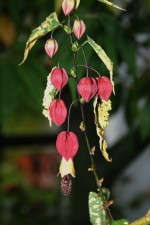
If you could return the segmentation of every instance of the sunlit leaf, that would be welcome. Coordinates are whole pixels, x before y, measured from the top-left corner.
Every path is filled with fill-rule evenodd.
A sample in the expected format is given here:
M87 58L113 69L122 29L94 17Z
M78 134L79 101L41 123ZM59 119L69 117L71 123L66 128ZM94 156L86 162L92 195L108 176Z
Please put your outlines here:
M98 0L98 1L113 7L121 10L126 11L126 10L122 8L117 5L116 5L111 2L107 0Z
M109 71L110 75L110 79L112 83L113 87L113 91L114 91L114 87L113 76L113 64L112 62L107 55L100 45L99 45L93 40L89 37L87 37L87 41L97 54L99 57L103 62L106 66Z
M33 30L26 44L24 55L23 61L19 64L19 65L23 64L25 60L26 60L30 50L31 50L31 49L35 44L37 40L43 36L44 36L51 31L52 31L61 25L57 17L57 15L54 11L54 13L50 14L42 24L37 28Z
M99 194L92 192L90 192L89 195L89 208L90 220L93 225L102 225L106 224L106 213L104 209L103 208L103 202L100 196L97 195Z

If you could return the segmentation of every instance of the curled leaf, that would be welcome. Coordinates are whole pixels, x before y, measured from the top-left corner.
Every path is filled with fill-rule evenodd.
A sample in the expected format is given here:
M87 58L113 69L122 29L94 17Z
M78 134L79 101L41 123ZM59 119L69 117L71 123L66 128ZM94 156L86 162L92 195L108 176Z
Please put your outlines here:
M51 13L41 25L37 28L33 30L27 42L26 43L25 51L24 52L24 56L23 60L19 65L23 64L27 58L28 54L31 49L35 44L37 40L43 36L44 36L51 31L52 31L61 25L59 21L56 13L54 12L55 13Z
M109 71L110 75L110 79L113 86L113 91L114 93L114 89L113 74L113 64L112 62L107 55L100 45L99 45L93 40L89 37L87 37L87 41L93 49L95 51L99 57L103 62L106 66Z
M43 111L43 115L47 118L48 118L50 126L51 128L52 124L49 112L49 108L51 103L55 97L58 92L58 91L53 85L50 78L51 78L51 75L53 71L56 68L54 67L51 72L47 77L47 84L46 88L44 92L43 103L44 110Z
M107 112L111 110L111 102L110 100L106 101L102 100L102 104L98 103L98 98L96 97L93 104L95 119L96 131L99 138L99 142L100 148L105 159L109 162L113 161L112 160L109 156L107 152L107 143L104 136L104 129L107 125L108 127L108 119L109 113Z
M111 2L107 0L98 0L98 1L113 7L121 10L126 11L126 10L122 8L115 4L114 4Z

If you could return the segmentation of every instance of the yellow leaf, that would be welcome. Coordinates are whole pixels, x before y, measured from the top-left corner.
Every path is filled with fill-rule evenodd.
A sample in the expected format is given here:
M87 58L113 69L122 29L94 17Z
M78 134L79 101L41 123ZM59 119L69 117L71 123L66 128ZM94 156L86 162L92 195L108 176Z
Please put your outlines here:
M110 100L106 101L102 100L102 104L98 103L98 98L96 97L94 101L93 107L94 107L95 122L97 135L98 135L99 139L100 150L102 151L102 154L107 161L109 162L113 161L112 160L109 156L107 152L107 143L104 137L105 132L104 129L108 124L108 119L109 113L107 112L111 110L111 102Z

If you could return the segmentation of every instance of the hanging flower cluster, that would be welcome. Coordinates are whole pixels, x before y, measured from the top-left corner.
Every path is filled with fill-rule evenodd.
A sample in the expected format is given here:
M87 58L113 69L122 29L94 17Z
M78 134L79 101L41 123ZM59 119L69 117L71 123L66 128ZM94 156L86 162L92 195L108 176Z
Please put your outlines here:
M69 117L68 108L65 102L60 98L62 90L68 82L69 76L64 68L54 67L48 77L47 86L45 92L43 102L44 109L43 113L49 120L51 125L51 121L58 126L62 125L66 120L67 116ZM70 175L75 178L75 173L73 161L74 156L77 154L79 147L78 138L76 134L68 129L67 131L62 131L58 136L56 142L56 147L58 152L62 157L62 158L59 170L62 180L61 185L62 191L65 195L69 193L71 189L71 184ZM113 88L112 82L110 81L108 77L104 76L98 76L97 78L89 77L87 73L87 76L83 77L78 81L77 79L77 88L78 96L81 96L85 102L89 102L93 98L98 98L102 101L108 101L112 92ZM83 21L79 19L76 19L73 24L72 31L77 39L79 40L83 35L85 33L86 27ZM59 47L57 41L51 37L51 38L46 41L45 48L47 54L51 59L55 55ZM76 0L63 0L62 5L62 9L65 16L69 15L76 7ZM59 94L58 99L57 96L58 92ZM71 106L69 110L70 113ZM68 122L69 124L69 118Z

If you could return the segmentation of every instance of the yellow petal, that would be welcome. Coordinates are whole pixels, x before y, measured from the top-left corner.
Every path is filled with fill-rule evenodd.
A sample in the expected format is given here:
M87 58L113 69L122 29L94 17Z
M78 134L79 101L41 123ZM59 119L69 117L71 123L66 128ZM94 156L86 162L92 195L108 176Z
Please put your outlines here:
M67 161L66 162L65 158L62 158L61 164L60 165L59 172L61 176L61 178L62 178L67 175L71 174L73 178L74 176L75 178L75 173L74 164L72 159L70 159Z

